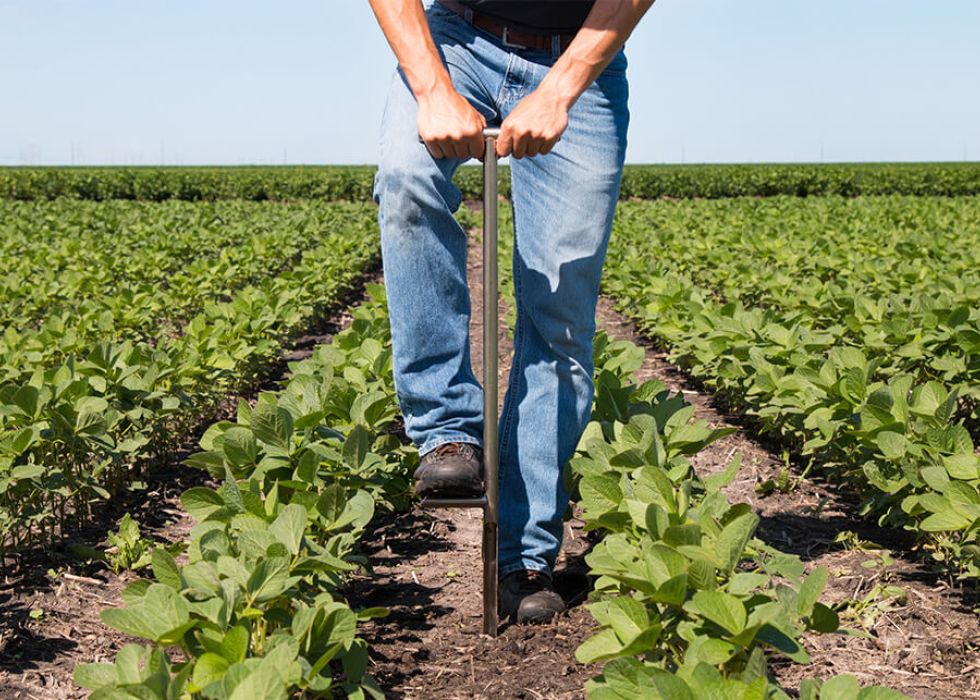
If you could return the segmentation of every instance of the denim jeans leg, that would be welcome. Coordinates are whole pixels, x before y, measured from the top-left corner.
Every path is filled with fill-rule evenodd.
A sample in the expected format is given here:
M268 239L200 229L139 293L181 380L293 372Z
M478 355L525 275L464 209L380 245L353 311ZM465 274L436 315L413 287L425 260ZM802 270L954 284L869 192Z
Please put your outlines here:
M375 200L379 205L382 255L392 334L395 383L407 433L423 454L450 440L480 445L482 438L482 390L471 369L468 331L470 304L466 280L467 237L453 216L462 196L450 179L461 162L455 159L434 159L417 135L417 103L401 71L396 71L391 84L382 123L381 156L375 184ZM490 119L495 114L457 39L445 35L463 30L447 18L430 16L434 37L445 58L456 89Z
M559 553L569 496L564 470L589 419L594 390L592 346L600 278L621 179L628 121L626 76L620 68L624 57L585 92L570 112L569 126L551 154L511 162L515 235L514 274L517 309L514 359L502 416L500 452L501 466L500 568L502 575L518 569L551 570ZM525 77L531 90L548 66L531 64Z
M501 508L500 519L500 574L523 568L547 571L554 565L561 543L563 517L568 507L568 491L562 474L589 417L592 395L594 314L607 242L621 178L628 120L625 58L621 53L572 108L568 128L551 154L511 162L515 230L514 271L517 305L514 360L500 424ZM401 75L396 74L389 93L382 129L382 154L375 188L393 338L395 380L408 434L424 453L449 440L479 444L482 433L482 391L470 368L468 325L470 311L465 272L466 236L451 215L460 204L460 194L450 181L459 161L433 159L416 135L416 101ZM433 37L457 89L492 123L497 124L544 76L555 57L511 50L436 3L427 10Z

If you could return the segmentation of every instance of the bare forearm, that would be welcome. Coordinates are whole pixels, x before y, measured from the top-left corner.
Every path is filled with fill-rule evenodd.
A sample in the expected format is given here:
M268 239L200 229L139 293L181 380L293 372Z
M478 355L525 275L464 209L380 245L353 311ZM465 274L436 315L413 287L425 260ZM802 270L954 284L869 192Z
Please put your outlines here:
M584 24L566 50L551 68L539 87L543 92L552 94L567 110L602 72L619 51L641 18L653 4L654 0L597 0Z
M457 158L462 161L472 157L480 157L483 152L482 130L487 121L457 91L435 45L425 12L420 0L369 0L378 22L396 57L418 105L417 128L420 137L434 158Z
M453 89L449 75L440 58L432 38L421 0L369 0L378 22L401 67L410 86L418 100L432 94Z
M584 24L566 50L550 69L536 89L523 99L502 123L502 131L497 143L498 156L511 155L517 158L549 153L567 127L569 111L575 102L599 76L620 50L637 23L652 5L655 0L596 0Z

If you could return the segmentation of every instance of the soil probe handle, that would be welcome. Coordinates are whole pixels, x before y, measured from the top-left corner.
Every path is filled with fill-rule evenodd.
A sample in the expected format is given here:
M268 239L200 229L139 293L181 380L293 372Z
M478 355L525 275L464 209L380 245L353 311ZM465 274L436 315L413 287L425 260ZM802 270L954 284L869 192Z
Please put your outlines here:
M484 633L497 636L498 540L498 393L497 389L498 371L498 275L497 254L498 250L497 161L495 145L500 132L499 128L486 128L483 132L485 144L485 155L483 163L483 278L484 426L483 439L484 479L486 498L483 521L484 608L483 621Z

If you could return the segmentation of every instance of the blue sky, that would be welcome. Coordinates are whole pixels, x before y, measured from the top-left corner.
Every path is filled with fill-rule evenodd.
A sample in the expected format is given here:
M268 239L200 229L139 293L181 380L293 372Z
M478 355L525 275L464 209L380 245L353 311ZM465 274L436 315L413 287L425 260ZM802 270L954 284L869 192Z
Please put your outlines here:
M191 163L373 163L384 90L394 62L365 0L86 0L0 0L0 166L33 163L126 164ZM980 3L975 0L659 0L628 43L632 101L629 160L633 162L686 162L980 160Z

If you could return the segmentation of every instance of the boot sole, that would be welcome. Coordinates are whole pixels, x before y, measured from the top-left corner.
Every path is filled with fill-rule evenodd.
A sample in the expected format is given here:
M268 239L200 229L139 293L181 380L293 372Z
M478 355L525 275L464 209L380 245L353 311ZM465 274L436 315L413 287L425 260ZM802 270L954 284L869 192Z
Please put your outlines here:
M429 476L423 481L416 482L414 489L415 496L421 498L477 498L484 495L484 489L482 484L477 485L460 483L451 479L444 479Z
M501 615L501 620L509 624L528 625L544 625L552 623L560 614L567 610L563 608L561 611L555 612L547 616L539 616L523 615L517 612L513 612Z

